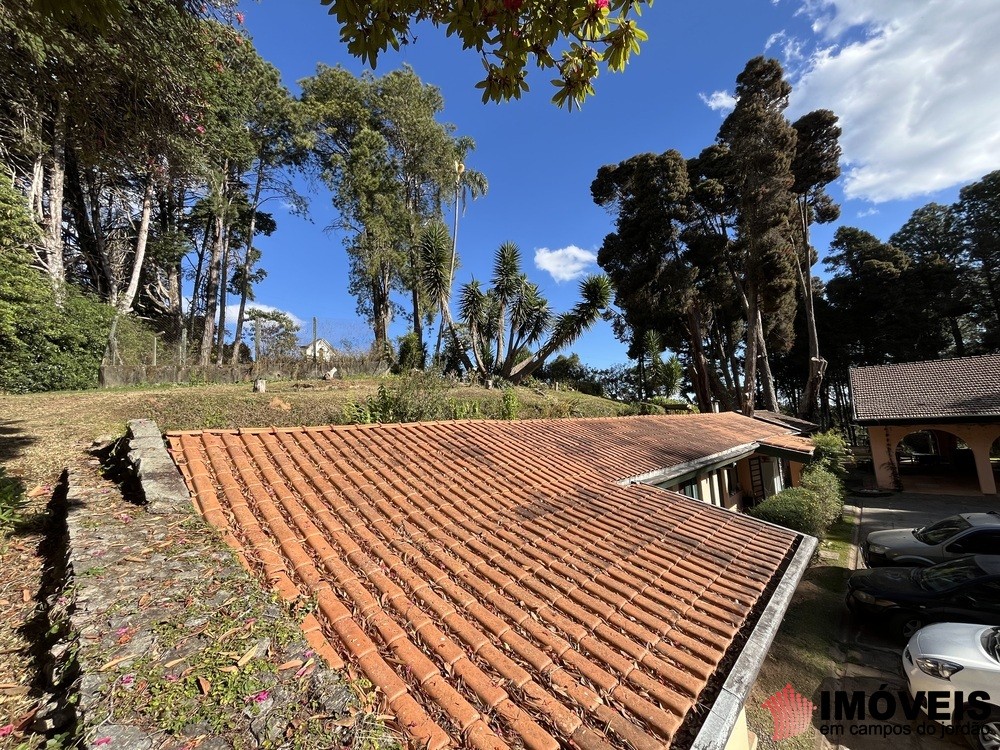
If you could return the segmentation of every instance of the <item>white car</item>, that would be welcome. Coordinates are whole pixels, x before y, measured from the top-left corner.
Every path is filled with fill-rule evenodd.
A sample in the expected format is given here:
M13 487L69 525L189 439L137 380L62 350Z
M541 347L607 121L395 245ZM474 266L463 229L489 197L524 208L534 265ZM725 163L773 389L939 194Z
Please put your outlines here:
M903 653L902 664L911 696L917 699L921 693L925 713L932 719L963 734L974 748L981 750L1000 750L1000 627L958 623L939 623L925 627L913 635Z

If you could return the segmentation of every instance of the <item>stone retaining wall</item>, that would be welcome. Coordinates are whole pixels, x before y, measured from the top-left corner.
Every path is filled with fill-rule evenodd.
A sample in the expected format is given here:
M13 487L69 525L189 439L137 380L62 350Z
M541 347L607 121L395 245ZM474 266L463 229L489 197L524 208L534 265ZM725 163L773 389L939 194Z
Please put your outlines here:
M374 747L392 745L393 736L380 721L377 700L351 688L312 651L299 624L310 619L308 601L296 612L287 609L252 580L226 547L193 511L188 494L153 422L142 420L130 423L128 461L135 471L143 498L128 498L96 473L77 470L66 474L66 585L52 600L50 618L59 634L48 669L54 685L61 686L65 696L39 711L38 729L73 729L80 747L136 750L196 746L202 750L241 747L329 747L351 742L351 732L364 732Z

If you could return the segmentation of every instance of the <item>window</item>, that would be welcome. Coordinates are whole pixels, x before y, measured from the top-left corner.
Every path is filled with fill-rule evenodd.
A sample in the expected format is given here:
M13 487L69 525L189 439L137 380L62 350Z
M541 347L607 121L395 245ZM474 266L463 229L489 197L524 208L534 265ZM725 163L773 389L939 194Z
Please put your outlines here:
M972 554L1000 554L1000 531L986 530L982 531L972 531L948 546L947 551L951 553Z
M693 478L677 486L676 491L692 499L701 500L699 487L700 483L697 478Z

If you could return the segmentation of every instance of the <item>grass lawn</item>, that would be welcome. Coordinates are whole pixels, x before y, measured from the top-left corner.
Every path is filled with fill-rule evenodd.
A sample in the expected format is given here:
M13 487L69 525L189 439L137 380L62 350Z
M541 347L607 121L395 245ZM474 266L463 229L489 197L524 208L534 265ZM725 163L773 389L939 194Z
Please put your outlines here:
M163 431L208 428L340 424L354 421L352 405L365 404L382 384L391 395L404 392L423 409L418 418L431 419L499 416L503 397L502 390L391 378L269 382L265 394L252 394L249 382L232 385L189 385L0 396L0 464L12 476L20 476L27 486L53 482L71 457L79 456L81 447L102 435L123 435L128 419L152 418ZM545 390L521 387L515 389L519 418L619 415L625 411L625 404L574 392Z
M772 748L779 746L771 739L772 725L770 714L761 705L770 695L790 684L801 694L813 700L822 683L832 676L835 662L832 651L840 625L845 580L850 571L851 542L854 527L853 516L848 515L846 520L842 519L832 526L819 548L825 555L816 559L802 579L747 702L748 721L759 737L761 747ZM781 741L781 750L812 750L816 745L816 737L813 732L807 732L797 737Z

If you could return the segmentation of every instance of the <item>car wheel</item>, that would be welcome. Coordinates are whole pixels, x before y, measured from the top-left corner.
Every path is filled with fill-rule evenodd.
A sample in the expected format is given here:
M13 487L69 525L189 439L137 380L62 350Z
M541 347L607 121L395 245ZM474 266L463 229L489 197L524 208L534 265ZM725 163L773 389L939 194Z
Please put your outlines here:
M925 622L924 618L920 615L915 613L906 612L894 616L890 622L890 631L901 636L903 639L908 640L920 629L924 626Z
M965 735L971 746L977 750L1000 750L1000 713L994 712L983 722L973 722L969 725L970 731Z

